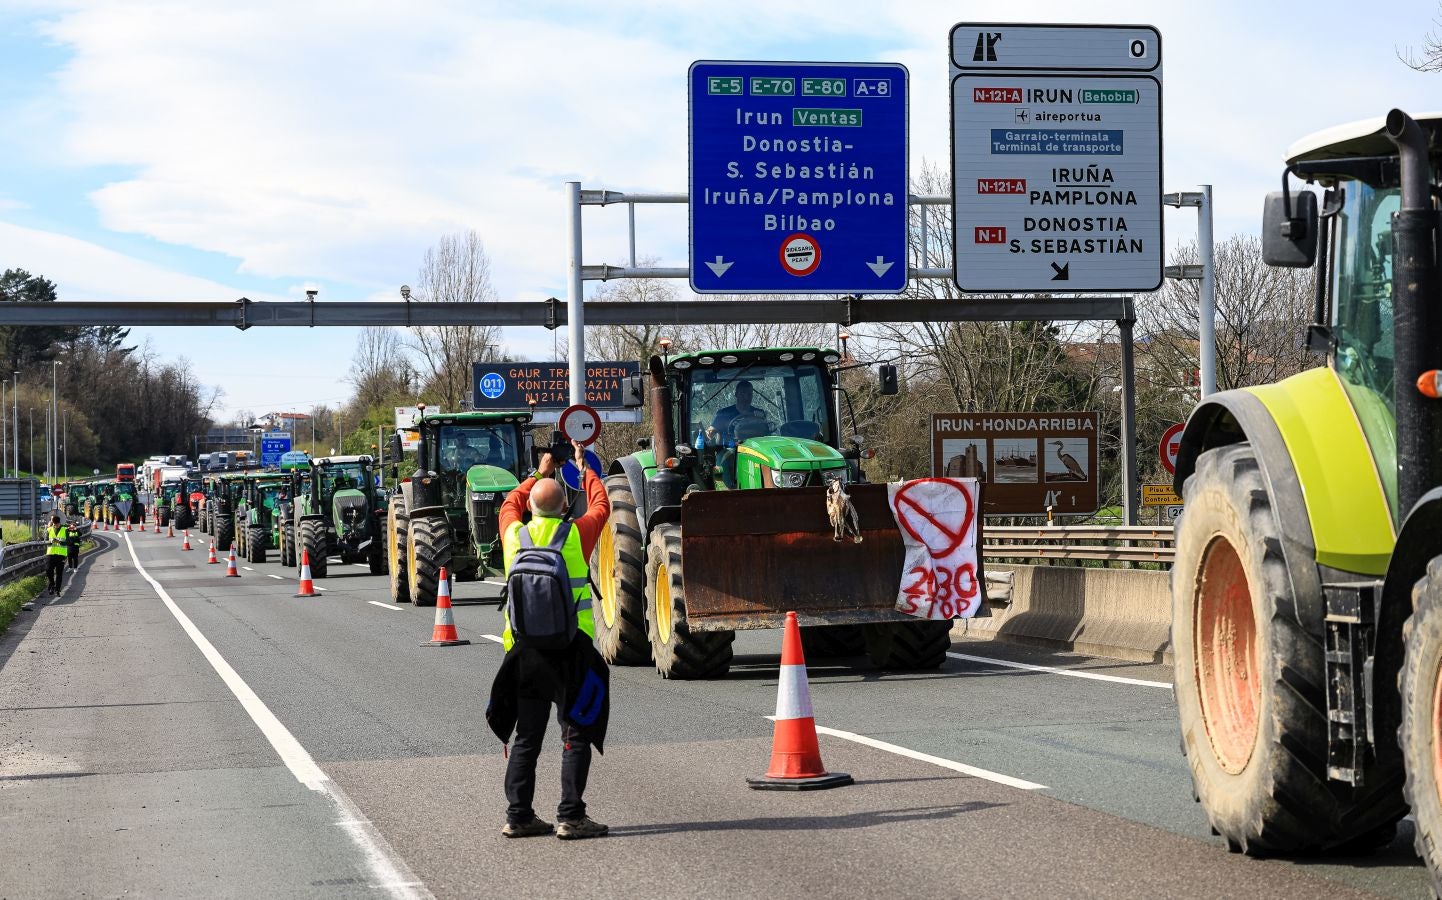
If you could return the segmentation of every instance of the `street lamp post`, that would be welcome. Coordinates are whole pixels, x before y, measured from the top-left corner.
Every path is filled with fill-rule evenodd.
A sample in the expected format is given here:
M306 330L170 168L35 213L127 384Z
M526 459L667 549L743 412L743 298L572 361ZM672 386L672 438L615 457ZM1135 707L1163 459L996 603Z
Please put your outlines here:
M61 363L58 359L52 361L52 413L50 423L51 429L48 443L50 451L50 461L48 469L53 480L55 474L58 470L59 456L58 452L59 418L58 395L58 368Z
M62 440L61 445L63 453L63 468L64 472L68 477L68 409L63 412L62 419Z
M14 388L12 392L12 431L15 436L14 449L14 470L17 478L19 475L19 452L18 429L18 381L19 371L14 371Z
M34 454L33 431L34 420L33 415L33 406L29 408L29 428L29 467L32 478L34 474Z

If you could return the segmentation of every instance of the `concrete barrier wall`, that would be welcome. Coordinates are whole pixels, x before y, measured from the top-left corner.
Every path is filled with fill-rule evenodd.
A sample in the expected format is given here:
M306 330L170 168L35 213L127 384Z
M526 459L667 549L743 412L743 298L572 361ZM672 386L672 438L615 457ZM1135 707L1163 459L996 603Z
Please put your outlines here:
M1137 661L1171 663L1169 572L1162 571L1056 566L1001 565L988 563L987 573L1014 572L1009 603L997 603L1007 598L1005 585L988 584L988 594L992 601L975 619L957 621L953 635L995 639Z

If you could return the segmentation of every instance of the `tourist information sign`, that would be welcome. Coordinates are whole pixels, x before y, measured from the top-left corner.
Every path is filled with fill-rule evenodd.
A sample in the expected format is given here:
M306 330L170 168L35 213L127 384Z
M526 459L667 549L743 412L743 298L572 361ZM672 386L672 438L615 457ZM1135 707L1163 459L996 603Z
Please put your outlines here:
M907 285L908 111L908 72L901 64L870 64L697 61L690 67L690 248L692 289L699 293L900 293Z
M1147 26L1024 25L961 23L951 30L952 120L955 281L966 292L1038 292L1147 291L1159 288L1163 280L1161 97L1161 41L1157 29Z

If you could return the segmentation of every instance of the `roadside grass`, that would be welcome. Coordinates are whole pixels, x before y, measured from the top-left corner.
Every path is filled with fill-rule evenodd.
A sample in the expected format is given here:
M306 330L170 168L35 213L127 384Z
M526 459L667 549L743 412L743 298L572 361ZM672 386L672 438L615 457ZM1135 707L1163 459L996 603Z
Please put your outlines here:
M0 586L0 634L3 634L24 603L31 601L45 589L47 581L44 575L36 575L27 577L7 585Z
M29 526L19 522L6 521L0 524L0 538L6 544L26 542L32 540L32 532Z

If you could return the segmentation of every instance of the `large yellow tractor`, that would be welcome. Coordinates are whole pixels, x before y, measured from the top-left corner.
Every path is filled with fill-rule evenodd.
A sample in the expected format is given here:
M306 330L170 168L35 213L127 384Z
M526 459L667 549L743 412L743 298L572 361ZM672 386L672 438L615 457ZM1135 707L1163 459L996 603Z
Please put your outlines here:
M1224 391L1203 399L1186 424L1175 479L1185 501L1172 576L1176 690L1182 737L1197 796L1215 831L1237 852L1362 851L1388 843L1409 806L1416 819L1417 845L1436 880L1442 866L1442 507L1442 319L1438 251L1439 166L1442 162L1442 115L1413 118L1395 109L1387 117L1324 131L1298 142L1289 152L1282 191L1267 197L1262 247L1268 264L1316 269L1316 319L1305 338L1327 364L1271 385ZM1287 188L1291 178L1317 185L1317 193Z

